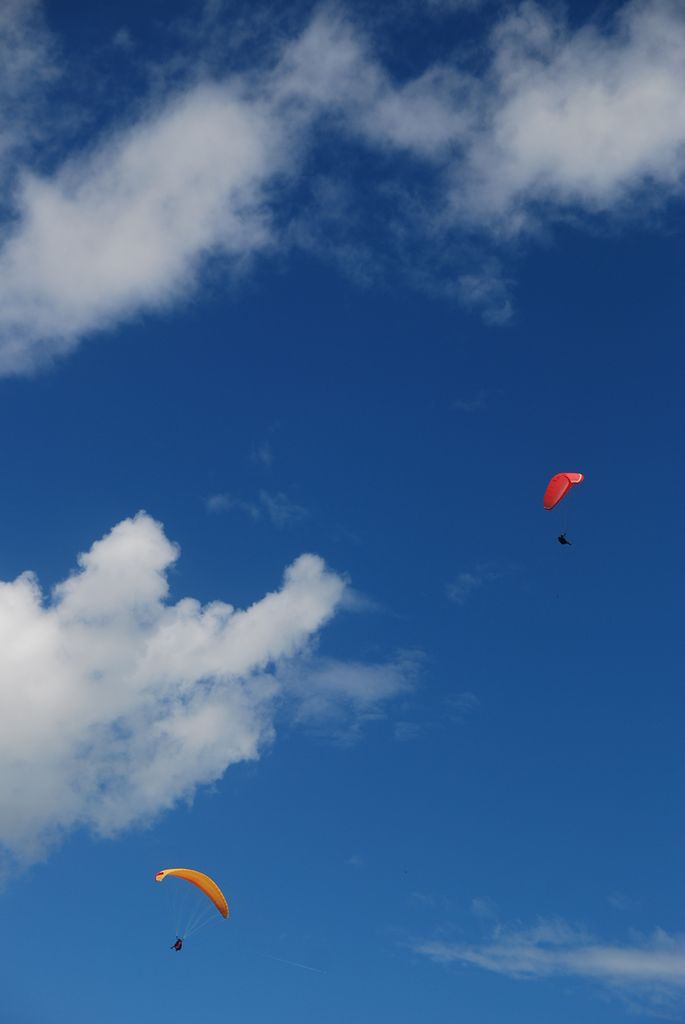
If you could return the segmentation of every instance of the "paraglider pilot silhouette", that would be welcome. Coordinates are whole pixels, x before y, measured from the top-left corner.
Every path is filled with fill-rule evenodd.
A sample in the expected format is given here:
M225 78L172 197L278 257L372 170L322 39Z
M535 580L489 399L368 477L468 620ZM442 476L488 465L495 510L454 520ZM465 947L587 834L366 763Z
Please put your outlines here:
M181 951L183 944L183 939L177 936L176 941L170 948L177 951Z

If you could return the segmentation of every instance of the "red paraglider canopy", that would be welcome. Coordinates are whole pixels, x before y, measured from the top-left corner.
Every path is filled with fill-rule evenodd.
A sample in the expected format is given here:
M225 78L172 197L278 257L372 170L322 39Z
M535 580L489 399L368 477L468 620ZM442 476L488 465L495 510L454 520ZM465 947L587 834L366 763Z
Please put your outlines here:
M583 473L558 473L553 476L548 484L544 495L543 504L545 510L551 510L556 506L573 486L582 482L584 478Z

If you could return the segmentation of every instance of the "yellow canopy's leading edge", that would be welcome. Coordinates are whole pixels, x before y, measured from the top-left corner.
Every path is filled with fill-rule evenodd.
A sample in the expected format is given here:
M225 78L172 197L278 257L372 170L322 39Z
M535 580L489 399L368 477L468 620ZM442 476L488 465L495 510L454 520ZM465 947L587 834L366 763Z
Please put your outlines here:
M158 882L162 882L167 875L174 876L184 879L198 887L212 902L224 918L228 918L229 910L228 905L225 897L218 885L206 874L192 869L184 868L172 868L159 871L155 877Z

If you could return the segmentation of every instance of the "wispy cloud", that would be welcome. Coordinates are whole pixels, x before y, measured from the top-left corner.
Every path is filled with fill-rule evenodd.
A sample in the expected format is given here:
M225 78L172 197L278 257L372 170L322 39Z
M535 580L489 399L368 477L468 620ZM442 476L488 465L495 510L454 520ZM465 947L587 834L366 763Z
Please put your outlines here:
M462 719L472 714L482 706L477 696L473 693L469 691L463 691L447 697L445 702L450 716L454 719Z
M269 441L264 441L252 447L251 457L254 462L268 468L273 464L273 451Z
M393 736L399 742L410 742L420 737L425 730L425 726L421 723L408 721L396 721L393 726Z
M619 892L612 892L607 898L608 902L615 910L622 911L630 909L633 904L631 899L626 894Z
M277 717L286 711L291 722L336 721L351 731L369 714L380 714L384 702L409 685L409 669L396 660L388 664L345 663L314 657L311 652L319 630L340 610L347 584L315 555L303 554L286 569L280 587L241 611L219 600L205 606L189 597L170 603L167 573L180 554L158 523L143 513L122 522L79 557L79 569L45 598L31 572L0 585L0 851L26 862L41 857L72 828L86 827L101 835L112 835L137 822L148 821L182 799L190 799L197 787L218 780L232 763L257 759L274 737Z
M462 607L472 595L487 584L500 578L501 574L485 566L479 566L472 571L462 572L451 582L446 585L445 591L448 598Z
M417 652L405 652L385 664L373 665L314 657L308 664L301 663L294 670L287 666L280 677L294 701L291 713L295 722L321 734L333 737L343 743L350 743L357 739L364 724L385 717L384 705L388 700L410 692L414 687L421 659Z
M135 45L133 38L130 31L127 27L122 27L117 30L112 39L112 45L117 49L125 51L129 51L133 49Z
M491 921L497 917L497 913L495 905L490 901L481 897L474 897L471 901L471 909L473 914L478 918Z
M254 520L258 520L262 518L262 510L257 504L237 498L226 492L210 495L206 500L206 506L208 511L217 513L237 510L247 515Z
M43 20L41 4L36 0L4 0L0 7L0 103L3 113L0 135L0 183L4 184L11 175L11 162L27 157L32 146L44 137L47 127L42 116L45 88L59 75L56 43L49 33Z
M279 528L302 521L308 514L307 510L302 506L292 501L282 492L268 492L262 489L259 496L267 515L273 524Z
M649 936L635 937L630 943L618 944L598 942L590 933L559 920L541 920L534 927L527 929L509 929L498 926L489 942L473 945L437 941L420 943L415 947L416 951L439 963L457 963L474 966L514 978L529 979L558 976L572 976L599 983L628 997L642 999L644 1006L656 1013L667 1015L682 1007L682 998L685 991L685 936L668 934L659 928Z
M511 298L511 282L503 278L498 270L488 268L462 275L458 277L458 295L464 305L481 310L485 323L494 326L501 326L509 322L513 314L513 306Z
M212 495L205 500L208 511L216 513L237 510L255 521L265 518L278 528L283 528L300 522L308 516L308 511L302 506L290 500L284 492L269 492L261 489L257 501L247 501L236 497L226 492L219 493ZM353 601L355 596L351 595L349 600Z

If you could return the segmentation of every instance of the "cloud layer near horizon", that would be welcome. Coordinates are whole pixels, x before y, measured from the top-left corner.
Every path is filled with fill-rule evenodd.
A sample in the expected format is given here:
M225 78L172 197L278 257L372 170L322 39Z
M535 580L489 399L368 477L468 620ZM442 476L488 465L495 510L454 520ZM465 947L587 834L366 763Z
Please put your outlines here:
M479 944L467 944L443 941L428 941L415 945L415 951L439 963L470 965L514 978L529 979L557 976L577 977L601 983L630 999L634 998L641 1005L668 1016L682 1004L685 991L685 935L672 936L658 928L650 936L636 937L628 944L604 943L582 930L556 919L539 921L533 928L507 928L497 924L490 941Z
M369 187L398 198L384 214L394 239L409 238L408 251L449 249L452 277L441 285L466 304L482 308L491 323L504 323L512 313L507 283L488 258L481 266L460 266L455 254L476 231L491 249L565 216L626 214L682 196L685 164L685 12L677 0L629 0L607 24L571 29L560 14L526 0L508 8L480 48L483 70L477 74L460 58L427 67L415 77L398 81L381 62L366 31L340 9L322 7L299 35L250 71L232 77L193 79L104 130L80 151L72 151L52 173L38 173L26 162L11 169L16 204L0 242L0 374L24 373L72 348L86 335L175 303L194 293L208 258L222 256L234 270L255 253L295 244L335 253L339 263L353 262L358 276L378 258L359 233ZM36 6L9 5L0 34L0 56L20 37L25 60L0 85L9 113L3 140L5 161L36 128L19 99L35 95L35 67L48 67L46 33L37 27ZM317 159L350 144L386 158L381 172L371 160L362 193L336 169L321 177L316 195L292 205L305 166L310 180ZM430 271L407 260L397 257L410 277L431 288Z
M33 575L27 572L11 582L0 582L0 797L0 847L23 863L40 857L71 828L84 827L109 836L137 822L146 821L192 795L198 786L218 780L232 763L256 759L273 738L276 714L285 705L291 720L313 722L365 715L408 685L409 675L403 664L353 666L314 656L311 648L317 633L344 603L348 585L315 555L303 554L286 569L281 587L242 611L218 600L204 607L190 597L169 604L167 573L180 554L157 523L144 513L123 521L79 558L79 570L57 586L47 604Z

